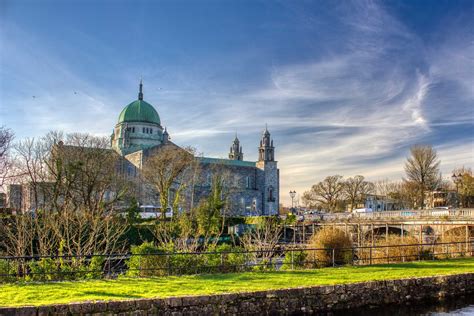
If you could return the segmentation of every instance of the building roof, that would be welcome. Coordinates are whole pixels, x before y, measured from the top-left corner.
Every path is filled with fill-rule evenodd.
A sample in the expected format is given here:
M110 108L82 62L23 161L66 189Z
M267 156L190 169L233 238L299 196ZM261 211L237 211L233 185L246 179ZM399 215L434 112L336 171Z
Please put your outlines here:
M255 167L257 163L250 161L234 160L217 158L203 157L199 157L200 162L204 163L215 164L219 164L232 166L249 167Z
M161 125L160 117L154 107L150 104L144 101L139 99L131 103L124 108L121 112L119 116L118 123L127 122L143 122L152 123L156 124Z

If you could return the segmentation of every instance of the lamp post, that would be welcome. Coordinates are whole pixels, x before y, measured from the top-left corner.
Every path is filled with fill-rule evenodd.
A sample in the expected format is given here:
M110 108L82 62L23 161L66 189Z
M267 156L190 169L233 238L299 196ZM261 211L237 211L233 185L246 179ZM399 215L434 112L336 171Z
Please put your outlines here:
M296 191L293 190L293 191L290 190L289 194L291 198L292 202L292 212L294 208L294 199L296 195Z
M454 173L453 172L452 179L456 186L457 199L458 203L457 204L462 206L459 196L459 185L461 184L462 180L462 175L463 174L459 173L457 175Z

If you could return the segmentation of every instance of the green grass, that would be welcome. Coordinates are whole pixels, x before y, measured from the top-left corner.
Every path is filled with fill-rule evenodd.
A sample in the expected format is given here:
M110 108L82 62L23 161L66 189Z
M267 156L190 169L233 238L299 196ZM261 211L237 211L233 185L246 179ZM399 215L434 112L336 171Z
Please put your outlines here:
M121 300L128 299L211 294L237 292L247 292L263 290L322 285L328 285L359 282L371 280L380 280L474 272L474 258L465 258L440 261L431 261L384 265L352 267L328 268L314 270L275 272L202 275L138 279L132 278L127 278L115 280L99 280L68 282L44 283L21 283L0 285L0 306L42 305L85 301L106 300Z

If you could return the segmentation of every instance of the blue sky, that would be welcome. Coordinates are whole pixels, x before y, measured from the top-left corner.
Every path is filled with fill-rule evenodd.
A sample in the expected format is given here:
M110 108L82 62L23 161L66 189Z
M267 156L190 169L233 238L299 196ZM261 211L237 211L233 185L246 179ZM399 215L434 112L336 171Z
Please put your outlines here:
M361 174L372 180L402 177L405 157L411 144L432 143L438 151L445 176L456 166L474 167L474 9L472 1L143 1L41 1L1 0L0 8L0 123L14 129L18 139L39 136L53 129L109 135L122 108L136 98L139 78L143 76L145 99L156 107L174 142L196 147L207 156L225 157L236 131L241 140L246 160L256 160L258 140L266 122L274 139L281 175L281 198L288 203L287 193L290 189L302 192L329 174L349 176Z

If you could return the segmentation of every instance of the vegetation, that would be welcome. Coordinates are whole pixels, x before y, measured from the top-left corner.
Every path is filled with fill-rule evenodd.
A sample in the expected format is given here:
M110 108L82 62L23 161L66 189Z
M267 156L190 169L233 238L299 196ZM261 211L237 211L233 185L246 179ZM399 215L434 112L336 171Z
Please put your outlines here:
M451 244L446 244L436 245L434 248L435 253L437 253L437 258L461 257L465 256L469 256L470 252L466 248L466 241L469 240L470 235L470 231L463 227L457 227L442 233L438 241L440 243L453 243Z
M368 263L378 263L401 262L417 260L422 255L423 251L419 246L400 246L403 245L419 244L418 238L411 236L402 236L389 234L388 236L381 236L375 241L375 246L389 246L385 248L375 248L370 255L366 249L365 254Z
M39 305L100 300L120 300L138 298L144 298L241 292L288 288L305 286L328 285L360 282L372 280L382 280L474 272L474 258L463 258L440 261L430 261L371 266L361 266L298 271L257 273L253 272L156 278L126 278L115 280L93 280L78 282L63 282L24 284L20 283L0 285L0 306Z
M408 157L405 166L405 172L407 177L407 181L411 182L414 185L415 191L418 195L417 201L417 205L423 209L425 205L424 206L425 195L427 191L434 190L441 182L441 178L439 169L440 161L438 160L436 151L429 145L416 145L410 148L410 157Z
M340 265L349 263L352 259L352 250L351 252L352 242L349 236L343 231L339 229L331 227L323 227L312 236L308 244L308 248L317 249L329 249L327 250L308 250L307 261L309 266L316 267L330 266L333 264ZM332 249L336 249L333 252Z
M174 190L172 206L173 210L177 212L182 192L190 182L194 169L197 165L193 164L194 160L194 154L193 150L189 149L184 150L172 144L168 144L155 150L155 153L146 160L141 175L159 194L159 198L161 207L161 217L165 220L165 214L169 206L169 202L171 198L170 193Z
M8 179L10 170L12 166L12 160L10 156L10 152L12 144L14 137L14 133L9 129L4 126L0 126L0 188L3 186L4 182Z

